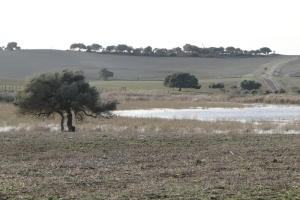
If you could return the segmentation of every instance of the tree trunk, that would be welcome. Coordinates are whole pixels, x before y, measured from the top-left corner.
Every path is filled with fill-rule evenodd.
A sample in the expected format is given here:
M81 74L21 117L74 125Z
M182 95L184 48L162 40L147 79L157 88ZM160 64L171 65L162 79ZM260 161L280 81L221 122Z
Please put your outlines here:
M65 131L64 130L64 117L63 113L59 112L58 112L61 116L61 132Z
M68 131L71 132L75 132L75 128L72 124L72 114L70 110L68 110L67 115L67 123Z

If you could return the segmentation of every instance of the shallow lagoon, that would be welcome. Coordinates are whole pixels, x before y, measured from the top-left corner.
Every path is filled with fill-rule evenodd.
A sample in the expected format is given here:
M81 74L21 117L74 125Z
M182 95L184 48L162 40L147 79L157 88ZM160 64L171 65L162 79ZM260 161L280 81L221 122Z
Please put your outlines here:
M269 105L264 105L260 104L249 107L241 108L203 108L177 109L161 109L139 110L129 110L117 111L114 113L118 116L128 117L145 118L153 118L176 119L192 119L204 121L215 121L219 120L234 121L284 121L296 121L300 119L300 106Z

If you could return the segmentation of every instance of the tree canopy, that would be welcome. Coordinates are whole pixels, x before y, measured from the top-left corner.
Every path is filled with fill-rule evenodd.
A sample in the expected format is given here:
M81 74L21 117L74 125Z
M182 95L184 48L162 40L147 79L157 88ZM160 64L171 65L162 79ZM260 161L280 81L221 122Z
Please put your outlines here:
M91 46L92 50L96 51L100 51L98 50L102 49L102 46L98 44L93 43Z
M12 51L14 50L18 50L22 48L18 46L16 42L10 42L6 45L8 46L4 49Z
M47 118L54 117L55 113L61 115L61 131L64 131L64 124L65 114L67 117L67 123L68 131L74 132L75 128L72 124L73 114L77 121L82 121L87 116L97 118L110 118L114 116L111 112L116 109L117 101L113 100L105 101L101 99L99 93L95 87L90 87L89 83L86 80L82 71L71 71L68 69L63 69L59 71L49 72L35 75L28 79L26 82L23 90L17 92L15 96L14 104L17 108L17 113L20 115L29 115L36 118Z
M74 50L77 49L80 51L82 50L80 49L87 49L87 46L82 43L73 43L70 47L70 49Z
M113 72L107 70L107 68L105 68L101 69L98 73L98 78L102 78L102 79L106 80L110 77L113 77Z
M267 47L262 47L261 49L260 47L260 52L261 52L266 55L270 53L271 52L273 51L269 48Z
M241 89L246 90L250 90L248 91L253 90L260 89L260 88L262 85L260 83L256 82L253 80L246 80L242 81L239 85Z
M179 91L181 91L181 88L193 88L200 89L202 85L198 85L198 80L195 76L185 72L178 72L167 76L164 81L164 86L174 88L179 88Z

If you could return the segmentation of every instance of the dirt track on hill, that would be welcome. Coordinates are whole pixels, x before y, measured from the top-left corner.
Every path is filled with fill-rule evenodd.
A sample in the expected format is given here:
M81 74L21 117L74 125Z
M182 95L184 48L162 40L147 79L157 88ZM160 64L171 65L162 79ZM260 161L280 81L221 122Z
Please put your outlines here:
M279 62L272 66L270 70L265 74L262 77L263 79L266 83L269 88L269 89L274 90L280 90L281 88L286 89L284 85L280 84L275 78L275 72L280 68L286 63L294 59L295 58L291 59L290 59Z

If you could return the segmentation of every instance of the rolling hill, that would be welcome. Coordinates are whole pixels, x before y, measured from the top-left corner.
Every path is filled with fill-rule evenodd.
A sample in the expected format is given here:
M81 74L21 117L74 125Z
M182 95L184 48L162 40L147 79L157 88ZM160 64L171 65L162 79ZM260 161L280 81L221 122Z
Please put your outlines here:
M163 80L166 75L180 71L188 72L201 79L206 78L252 76L255 71L270 63L289 58L292 56L269 56L263 57L241 58L225 57L227 58L203 58L181 57L150 57L140 56L118 55L114 55L91 53L54 50L22 50L18 51L0 51L0 77L15 79L23 79L34 74L66 68L74 70L83 70L86 76L90 80L96 80L98 71L103 68L106 68L110 71L114 72L113 80ZM293 69L295 69L295 64L293 62Z

